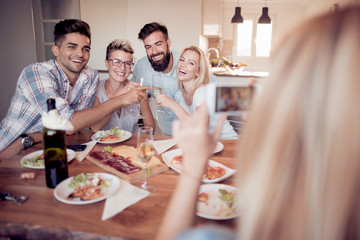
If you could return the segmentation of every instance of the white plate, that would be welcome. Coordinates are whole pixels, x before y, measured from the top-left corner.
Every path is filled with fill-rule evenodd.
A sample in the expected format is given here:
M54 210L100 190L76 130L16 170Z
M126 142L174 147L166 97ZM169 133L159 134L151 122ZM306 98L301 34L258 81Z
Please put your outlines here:
M43 155L43 150L38 150L40 151L31 152L33 153L28 154L22 158L21 157L20 163L21 163L26 159L32 158L36 153L39 157L42 153ZM75 155L75 153L74 151L70 149L66 149L67 155L67 161L69 162L74 159ZM34 166L26 164L24 164L23 167L25 167L35 169L43 169L46 167L42 166Z
M224 146L221 142L217 142L217 144L213 152L214 154L219 152L223 150L224 148Z
M91 138L93 140L99 143L106 144L113 144L122 142L127 140L132 137L132 133L128 132L129 131L121 130L125 133L123 137L118 140L114 141L100 141L100 138L106 136L110 134L110 130L107 130L103 131L99 131L92 135Z
M203 218L214 220L223 220L235 218L239 216L239 209L235 209L233 213L227 214L224 210L224 202L219 198L220 194L218 190L220 189L224 189L228 191L236 191L236 188L232 186L223 184L205 184L200 186L199 193L206 192L208 195L208 199L207 204L203 202L197 201L197 211L196 215L197 215Z
M182 155L182 150L178 148L167 152L161 155L165 163L171 168L180 173L182 173L183 167L182 165L178 164L175 165L171 163L171 162L175 156ZM231 176L237 171L234 169L229 168L224 165L213 160L209 160L208 164L212 167L214 167L218 166L224 168L226 172L225 173L224 175L218 178L210 180L205 178L205 176L204 176L202 181L205 183L214 183L222 181Z
M90 200L81 200L78 198L73 199L69 200L67 197L74 191L74 188L71 188L68 186L71 181L73 177L71 177L63 181L59 184L56 187L54 191L54 195L56 199L62 202L67 204L80 205L88 204L96 202L101 201L111 196L118 191L118 190L120 186L120 182L119 178L111 174L105 173L94 173L98 176L103 179L110 180L112 184L108 187L102 189L102 192L105 196Z
M205 183L215 183L220 182L226 179L234 174L237 170L229 168L226 166L218 162L211 160L209 160L208 165L212 167L221 167L225 169L225 174L222 176L218 178L212 179L206 179L204 175L202 182L203 181Z

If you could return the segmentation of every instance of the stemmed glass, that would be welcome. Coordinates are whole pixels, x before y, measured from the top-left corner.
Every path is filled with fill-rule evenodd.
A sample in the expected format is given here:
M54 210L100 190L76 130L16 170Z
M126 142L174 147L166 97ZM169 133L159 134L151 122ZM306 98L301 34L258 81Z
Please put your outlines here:
M152 91L154 95L155 99L157 95L162 94L163 89L162 78L161 80L161 75L158 74L154 74L152 77ZM163 114L166 113L162 110L160 108L157 104L156 106L155 113L158 114Z
M138 111L135 117L137 117L139 119L143 119L145 118L141 115L140 110L141 105L144 100L144 99L138 104L137 105ZM138 78L140 77L136 78L135 82L139 83L139 86L143 86L144 80L144 78Z
M153 127L144 126L143 127L139 127L138 131L137 146L137 150L138 156L142 163L143 164L144 180L143 184L140 186L144 189L150 192L154 192L155 191L155 187L147 184L147 164L153 156L154 154L154 149L152 144L153 138Z
M124 112L124 113L129 114L130 114L136 118L138 119L142 119L145 118L141 115L140 111L141 103L145 100L143 100L138 104L136 104L137 112L135 112L135 110L130 107L132 106L127 107L125 111ZM139 84L139 86L143 86L144 78L136 78L134 82L140 83Z

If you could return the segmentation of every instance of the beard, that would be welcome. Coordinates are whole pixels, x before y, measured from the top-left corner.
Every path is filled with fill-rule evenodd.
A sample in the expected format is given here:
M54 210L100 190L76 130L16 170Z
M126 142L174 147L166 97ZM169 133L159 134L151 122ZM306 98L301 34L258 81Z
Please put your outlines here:
M151 65L155 71L160 72L164 72L162 71L166 70L169 65L171 56L171 52L168 50L167 49L167 53L161 52L154 54L153 54L150 56L148 56L149 62L150 60ZM152 58L159 55L164 55L163 59L158 61L154 61Z

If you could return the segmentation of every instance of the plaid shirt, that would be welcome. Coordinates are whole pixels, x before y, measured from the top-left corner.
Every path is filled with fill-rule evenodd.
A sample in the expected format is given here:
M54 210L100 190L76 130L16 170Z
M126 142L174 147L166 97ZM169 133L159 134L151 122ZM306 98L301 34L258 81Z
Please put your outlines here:
M43 127L41 120L41 112L47 112L47 104L46 102L48 98L55 98L56 102L56 107L62 117L66 119L70 120L75 112L81 110L86 109L92 106L99 81L98 72L86 66L80 74L74 86L70 86L70 82L64 72L55 60L48 60L50 61L30 65L23 70L18 80L14 95L11 101L10 107L5 117L0 124L0 152L4 149L19 137L22 133L30 133L42 131Z

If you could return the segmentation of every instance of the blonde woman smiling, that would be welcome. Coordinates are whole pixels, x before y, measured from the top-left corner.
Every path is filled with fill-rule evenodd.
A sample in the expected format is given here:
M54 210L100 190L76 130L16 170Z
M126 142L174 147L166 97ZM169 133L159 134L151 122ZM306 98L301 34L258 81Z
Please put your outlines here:
M190 46L182 51L177 67L177 74L179 90L175 95L175 101L166 95L165 94L161 94L156 97L156 103L161 106L171 109L179 119L183 119L186 116L188 116L195 112L197 108L205 99L205 86L210 82L210 72L206 56L200 48L194 46ZM221 134L221 139L237 139L238 135L228 121L225 119ZM218 117L214 115L211 115L209 124L211 130L215 127Z

